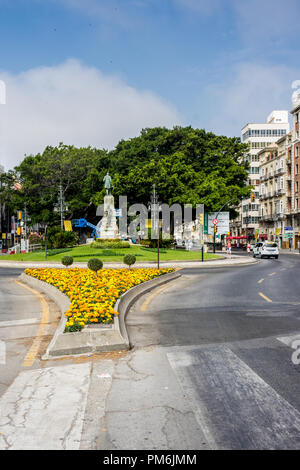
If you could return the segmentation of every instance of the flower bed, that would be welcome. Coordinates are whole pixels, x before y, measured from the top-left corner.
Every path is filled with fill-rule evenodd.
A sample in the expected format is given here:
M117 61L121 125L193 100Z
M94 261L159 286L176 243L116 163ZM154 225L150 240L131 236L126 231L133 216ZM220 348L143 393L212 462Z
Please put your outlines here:
M66 325L65 332L80 331L86 324L97 323L112 323L114 315L119 314L114 310L114 306L117 300L121 295L132 287L166 273L174 271L171 269L136 269L132 270L124 269L103 269L98 272L98 276L93 272L87 269L81 268L64 269L48 268L40 268L36 269L26 269L25 273L33 277L46 282L54 286L67 295L71 299L71 304L68 310L65 314L68 318Z

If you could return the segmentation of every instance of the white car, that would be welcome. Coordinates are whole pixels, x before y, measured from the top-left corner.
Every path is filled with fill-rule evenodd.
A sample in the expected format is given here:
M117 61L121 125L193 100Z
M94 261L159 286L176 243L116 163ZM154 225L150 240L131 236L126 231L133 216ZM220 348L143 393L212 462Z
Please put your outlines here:
M273 257L278 260L279 252L278 244L275 242L269 241L265 241L263 242L259 242L254 246L253 251L253 257L259 256L262 258L269 258Z

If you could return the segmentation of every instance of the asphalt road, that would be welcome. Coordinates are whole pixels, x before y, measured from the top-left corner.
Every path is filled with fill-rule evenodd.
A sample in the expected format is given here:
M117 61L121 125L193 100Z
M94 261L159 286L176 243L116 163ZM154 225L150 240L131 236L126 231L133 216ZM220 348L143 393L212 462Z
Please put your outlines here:
M40 300L35 294L25 287L16 282L23 269L4 268L0 268L0 396L5 392L19 372L28 369L28 363L24 363L27 355L38 333L42 314L42 306ZM57 307L49 300L49 324L45 325L44 333L39 339L39 351L31 362L31 367L38 367L40 356L48 343L57 324L58 314Z
M121 450L144 449L148 450L239 449L300 449L300 366L292 362L291 340L300 336L300 294L299 289L300 257L296 255L281 255L279 260L263 260L257 264L243 267L206 269L183 269L181 278L158 288L144 296L132 307L126 320L133 349L128 353L117 352L91 357L72 358L44 363L39 359L44 346L41 342L30 366L26 365L26 358L38 336L41 305L36 296L15 282L17 270L0 270L0 338L6 345L6 365L0 365L0 449L78 449ZM55 308L43 338L46 347L55 326Z
M127 318L130 339L136 358L148 350L159 348L160 352L155 368L164 367L164 375L170 374L169 367L176 377L186 398L191 405L197 423L200 427L198 433L199 439L195 441L195 422L185 442L193 442L195 448L240 449L298 449L300 445L300 365L292 363L291 339L300 338L300 256L286 254L277 259L265 259L254 265L237 268L201 269L182 269L182 278L149 294L134 305ZM168 366L162 361L163 357L168 358Z

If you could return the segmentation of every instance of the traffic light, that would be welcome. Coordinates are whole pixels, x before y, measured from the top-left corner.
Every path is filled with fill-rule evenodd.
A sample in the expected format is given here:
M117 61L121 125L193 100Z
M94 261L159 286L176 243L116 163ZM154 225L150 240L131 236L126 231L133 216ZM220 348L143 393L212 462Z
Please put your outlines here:
M214 233L217 233L217 225L214 225Z
M255 193L252 193L251 196L251 202L254 202L255 200Z

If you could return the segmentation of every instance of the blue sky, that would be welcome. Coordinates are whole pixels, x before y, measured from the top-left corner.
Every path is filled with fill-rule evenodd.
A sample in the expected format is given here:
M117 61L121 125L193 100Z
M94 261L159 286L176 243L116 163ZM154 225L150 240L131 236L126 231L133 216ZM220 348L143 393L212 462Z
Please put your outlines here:
M93 145L111 148L121 138L137 135L140 129L149 125L191 125L227 135L239 135L241 127L248 122L264 120L272 109L291 109L291 82L300 78L299 55L300 44L299 37L300 2L296 0L209 0L0 0L0 79L5 81L7 88L7 104L0 108L0 157L8 167L21 159L24 154L38 151L48 143L55 144L60 140L78 145ZM16 143L16 132L20 137Z

